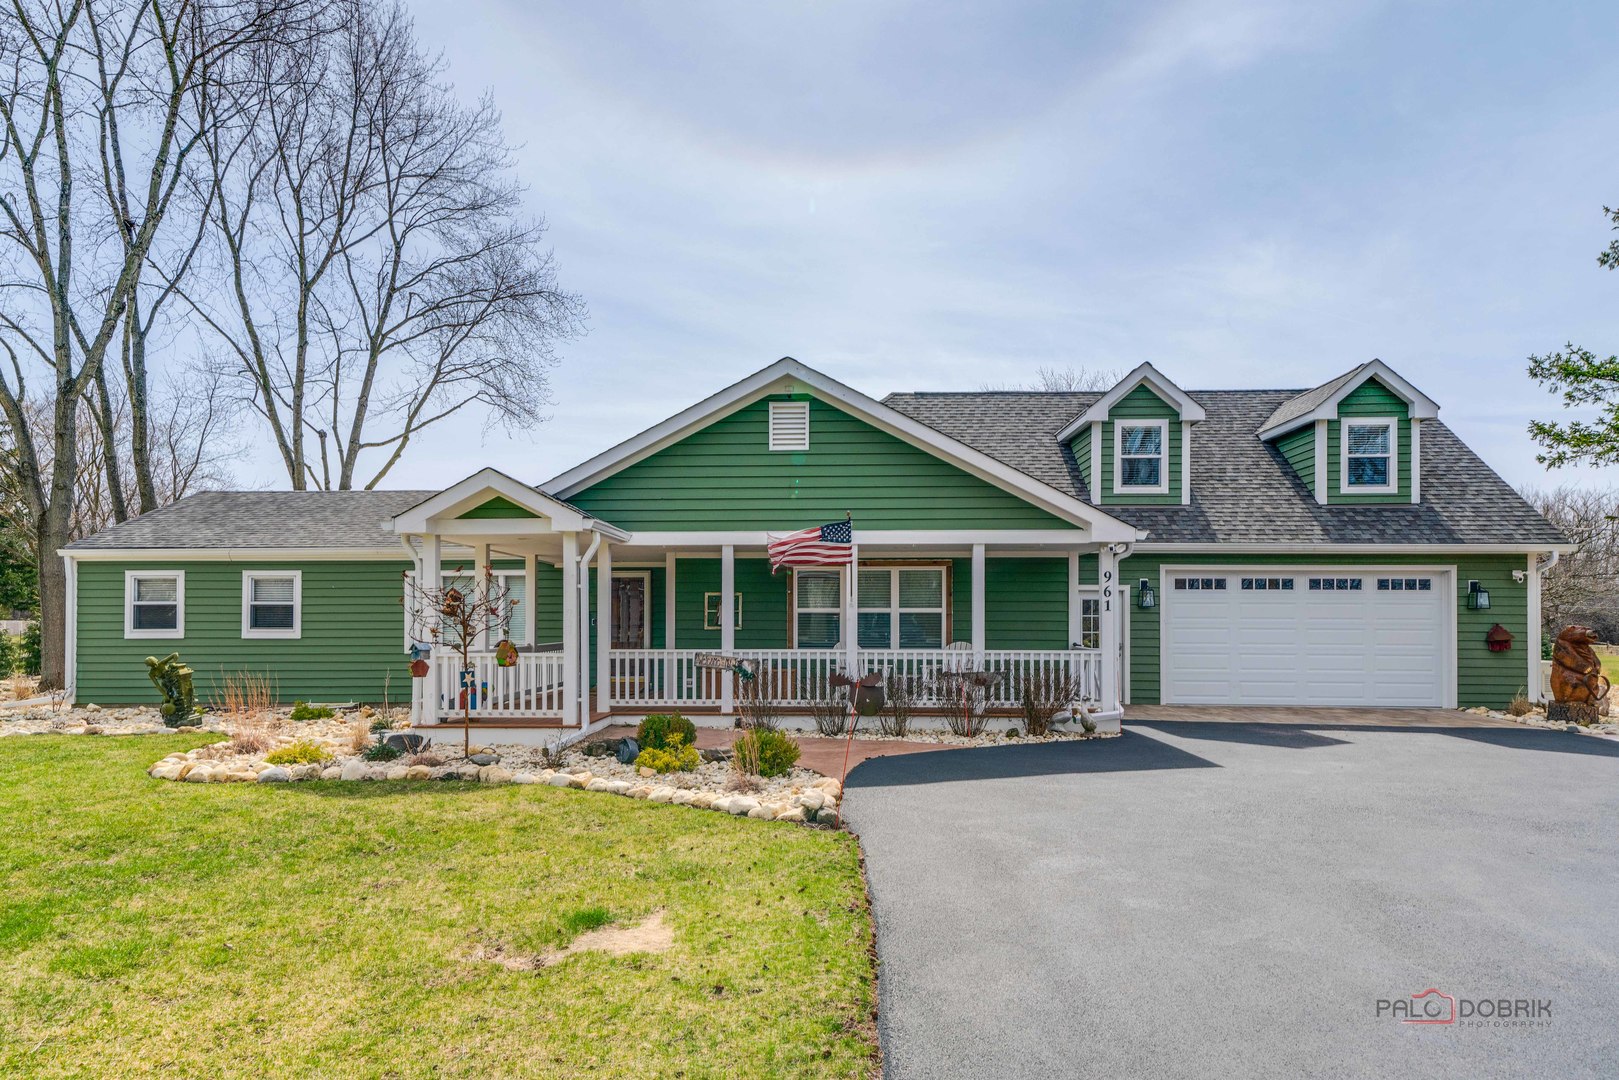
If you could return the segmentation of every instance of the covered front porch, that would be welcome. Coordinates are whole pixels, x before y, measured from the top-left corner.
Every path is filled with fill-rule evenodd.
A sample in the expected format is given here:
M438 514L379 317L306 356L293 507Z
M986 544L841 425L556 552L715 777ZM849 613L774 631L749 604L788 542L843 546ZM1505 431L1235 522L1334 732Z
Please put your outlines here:
M489 469L395 518L394 524L423 584L442 584L458 573L498 576L510 591L510 612L501 623L481 628L465 665L458 649L436 646L425 678L413 679L413 719L421 727L462 722L495 727L552 727L578 731L659 711L681 710L699 723L729 726L739 707L740 680L715 657L744 662L756 675L750 694L764 695L784 713L805 715L830 696L829 675L874 672L908 678L919 714L943 712L949 694L940 672L981 671L997 675L985 692L988 710L1015 715L1020 687L1029 679L1073 680L1077 704L1103 718L1120 715L1120 614L1125 599L1115 580L1123 544L1102 543L1075 530L865 531L856 527L852 566L769 570L764 532L631 534ZM517 651L500 664L495 646L506 639ZM404 627L407 643L420 631Z

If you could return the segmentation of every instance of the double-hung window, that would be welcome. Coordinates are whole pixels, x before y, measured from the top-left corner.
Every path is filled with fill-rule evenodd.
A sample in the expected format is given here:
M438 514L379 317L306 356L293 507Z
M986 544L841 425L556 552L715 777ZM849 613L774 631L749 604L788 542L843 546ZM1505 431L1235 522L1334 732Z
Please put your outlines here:
M908 566L904 567L862 567L857 573L857 622L859 648L937 649L944 645L946 601L945 570L939 566ZM842 643L843 572L835 570L800 570L795 572L795 643L799 648L829 648Z
M1372 493L1393 492L1397 490L1397 424L1393 418L1341 420L1343 428L1342 493Z
M125 638L182 638L184 634L185 571L125 571Z
M1115 422L1115 444L1116 470L1113 487L1116 493L1168 493L1168 420L1146 420L1130 422Z
M294 639L301 637L301 571L244 571L243 576L242 625L241 633L243 638Z

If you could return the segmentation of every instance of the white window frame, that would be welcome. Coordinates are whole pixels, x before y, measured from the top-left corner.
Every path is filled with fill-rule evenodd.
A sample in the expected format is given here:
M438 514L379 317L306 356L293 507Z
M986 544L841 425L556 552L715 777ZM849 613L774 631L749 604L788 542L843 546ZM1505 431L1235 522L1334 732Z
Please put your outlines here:
M1130 420L1112 420L1114 428L1113 494L1167 494L1169 490L1169 464L1170 454L1169 423L1168 419L1152 419ZM1123 432L1126 427L1139 428L1157 428L1160 434L1160 451L1157 457L1160 464L1160 482L1155 485L1132 485L1123 483ZM1154 455L1130 454L1131 458L1147 459Z
M127 570L125 574L124 639L178 639L185 637L185 570ZM141 579L174 579L176 583L176 627L172 629L138 629L134 627L135 583Z
M704 592L703 630L709 632L720 632L724 629L721 624L723 613L719 600L722 594L718 589ZM733 594L735 607L734 614L733 629L741 629L743 625L743 593L737 589ZM650 619L648 621L643 633L649 633ZM711 605L713 610L713 623L709 619ZM650 606L650 584L648 593ZM816 608L809 610L818 611L823 609Z
M513 606L523 601L525 595L522 588L513 591L511 579L516 578L520 579L526 577L526 569L522 568L494 569L492 576L507 593L507 610L504 625L499 627L500 632L516 645L533 645L533 614L526 612L525 636L522 640L511 638L511 615Z
M843 567L806 567L794 569L790 587L792 604L791 633L792 647L796 649L800 647L798 639L799 617L803 613L835 615L838 619L839 639L831 648L841 648L842 639L849 629L844 623L847 589L847 580ZM798 575L805 572L836 574L838 582L838 601L835 607L807 607L799 604Z
M773 452L801 452L810 449L810 405L808 401L774 401L769 403L769 431L768 438L769 450ZM782 429L778 432L778 415Z
M1077 597L1079 604L1079 631L1078 640L1070 643L1070 648L1093 649L1100 649L1101 631L1101 598L1099 585L1080 585L1077 590ZM1094 619L1094 636L1097 644L1093 646L1084 645L1087 634L1086 623ZM1085 610L1088 605L1095 607L1090 613Z
M939 649L949 642L950 582L949 563L915 563L914 564L855 567L858 573L890 573L889 604L885 607L870 607L859 604L857 595L855 634L859 633L858 620L861 614L882 612L889 616L889 644L885 646L859 646L863 648L904 649L899 643L900 616L907 613L938 614L940 618L941 639ZM936 607L903 606L899 601L899 573L908 570L936 571L940 576L941 586L940 606ZM839 639L849 631L843 622L844 612L842 598L847 596L848 585L847 568L807 567L807 571L836 572L838 576L840 603L836 609L821 607L800 607L797 602L796 576L793 584L794 614L792 622L792 648L798 648L798 613L836 614L839 620Z
M291 640L301 638L301 570L252 570L242 572L241 637L245 639L276 639ZM252 585L255 580L292 578L293 584L293 626L289 629L278 629L257 628L251 626Z
M1340 494L1389 494L1398 492L1399 429L1397 417L1341 417L1340 422ZM1351 485L1350 480L1349 430L1351 426L1366 427L1385 426L1389 432L1388 471L1388 483L1381 485ZM1362 457L1378 457L1383 455L1355 455Z

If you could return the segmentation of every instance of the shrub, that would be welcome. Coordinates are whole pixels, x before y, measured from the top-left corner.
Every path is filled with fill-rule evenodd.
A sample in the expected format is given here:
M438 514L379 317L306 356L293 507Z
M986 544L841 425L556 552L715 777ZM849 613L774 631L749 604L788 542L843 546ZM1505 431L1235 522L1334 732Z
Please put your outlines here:
M271 753L264 759L267 763L277 765L324 763L332 760L332 755L323 747L309 740L298 740Z
M22 636L20 654L18 659L22 672L29 675L39 675L41 670L41 626L37 620L28 623Z
M907 735L917 701L924 693L925 687L922 679L914 675L907 675L890 672L885 676L885 703L877 718L880 734L902 738Z
M369 731L374 734L388 732L392 730L392 721L384 717L378 717L371 720L369 726Z
M668 749L672 736L680 736L687 745L694 745L696 738L695 725L681 714L653 714L645 717L637 729L636 740L643 749Z
M701 760L696 748L678 734L671 734L664 748L654 747L643 749L637 757L635 763L638 768L650 768L659 773L694 771L699 767Z
M822 736L835 737L844 734L847 730L850 718L848 699L844 690L831 684L829 676L822 676L814 684L810 707L817 730Z
M296 700L293 705L289 718L294 721L306 721L331 718L336 714L331 708L320 706L312 706L301 700Z
M737 762L757 760L757 775L765 777L774 777L786 775L797 761L801 751L797 742L781 732L770 730L748 731L737 740L733 747L734 757Z
M1082 683L1077 669L1064 665L1050 665L1038 663L1014 672L1013 688L1022 710L1025 730L1031 737L1043 737L1050 734L1056 713L1072 706L1082 694Z
M403 763L409 766L417 766L438 767L443 766L446 762L442 756L434 752L428 751L422 751L409 755Z
M736 677L736 701L744 726L762 729L775 729L780 724L781 707L777 695L777 684L787 673L762 663L756 665L753 678Z
M9 678L15 673L20 665L21 639L0 630L0 678Z
M361 756L367 761L376 762L385 762L392 761L402 756L402 751L385 743L379 742L366 748Z
M1526 716L1534 710L1534 704L1529 698L1524 688L1520 688L1504 710L1511 716L1516 717Z

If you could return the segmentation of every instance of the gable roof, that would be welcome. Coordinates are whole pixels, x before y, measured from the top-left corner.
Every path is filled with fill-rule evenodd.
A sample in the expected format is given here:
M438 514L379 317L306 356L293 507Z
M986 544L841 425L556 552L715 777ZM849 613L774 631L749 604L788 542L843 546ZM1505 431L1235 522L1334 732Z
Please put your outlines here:
M542 487L564 499L684 438L723 417L773 393L806 392L1001 489L1070 522L1085 526L1102 542L1126 542L1136 539L1137 531L1117 517L1076 496L1070 487L1053 485L1031 473L1012 467L968 442L881 403L787 356L545 483Z
M1114 406L1141 385L1145 385L1161 399L1175 407L1183 421L1200 422L1205 419L1204 409L1200 404L1163 375L1149 362L1143 362L1130 372L1114 386L1084 408L1082 412L1057 433L1058 440L1066 441L1089 424L1105 421Z
M490 499L498 497L551 523L551 531L596 531L615 541L628 540L629 534L591 515L582 509L519 481L494 468L485 468L397 513L392 520L393 531L400 535L432 531L431 523L434 519L453 518L474 509Z
M1223 391L1190 391L1207 414L1193 435L1191 505L1109 506L1109 512L1149 532L1144 544L1322 544L1400 546L1412 545L1545 547L1566 545L1567 539L1437 419L1423 424L1421 441L1423 497L1421 504L1318 505L1277 449L1254 436L1262 424L1285 403L1305 393L1297 390ZM1077 393L979 392L891 394L885 403L982 450L1009 465L1088 500L1092 498L1067 445L1057 437L1074 411L1088 408L1101 395Z
M1437 418L1438 405L1380 360L1374 359L1320 386L1298 394L1277 406L1261 426L1258 433L1261 439L1271 439L1315 420L1335 418L1339 402L1369 379L1376 378L1407 403L1412 419L1425 420Z
M357 554L379 553L403 555L399 540L388 523L392 516L436 493L422 490L367 490L359 491L212 491L189 495L172 504L112 526L92 536L70 543L64 550L80 554L98 551L223 549L235 551L311 549L326 549Z

